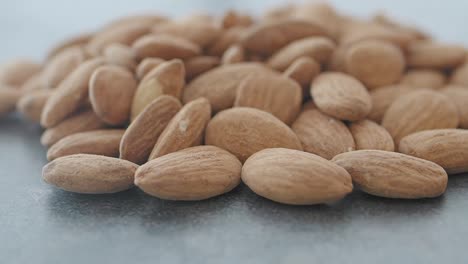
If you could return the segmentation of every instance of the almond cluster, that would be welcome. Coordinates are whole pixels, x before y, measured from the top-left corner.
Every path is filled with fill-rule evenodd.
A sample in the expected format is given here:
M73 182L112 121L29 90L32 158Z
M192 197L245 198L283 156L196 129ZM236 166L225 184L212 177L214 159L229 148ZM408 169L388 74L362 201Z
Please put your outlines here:
M21 59L4 64L0 71L0 116L16 111L45 128L40 142L48 148L47 157L50 162L43 168L43 180L66 191L90 194L115 193L137 186L147 194L167 200L202 200L229 192L242 182L258 195L280 203L299 205L328 203L340 200L355 189L380 197L410 199L438 197L445 192L449 174L468 173L468 112L468 52L463 46L440 43L419 29L398 23L383 15L364 20L340 13L328 4L317 3L282 7L267 12L259 18L229 10L221 18L206 14L189 16L175 20L157 15L139 15L120 18L93 32L72 37L53 47L42 63Z

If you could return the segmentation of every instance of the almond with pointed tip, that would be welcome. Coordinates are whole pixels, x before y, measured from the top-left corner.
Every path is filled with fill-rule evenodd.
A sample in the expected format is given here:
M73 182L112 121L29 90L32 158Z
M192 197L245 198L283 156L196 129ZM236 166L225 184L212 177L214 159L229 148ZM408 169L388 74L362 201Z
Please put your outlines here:
M144 58L137 67L136 70L136 75L139 80L142 80L146 75L147 74L155 68L164 62L166 61L160 58Z
M31 121L39 123L41 117L42 111L46 103L52 92L51 90L39 90L32 92L28 93L22 96L17 103L17 109L20 113Z
M355 144L357 150L364 150L366 149L375 150L394 151L395 149L393 138L385 128L374 122L369 120L363 120L353 123L348 127L354 139Z
M220 65L220 60L218 57L212 56L198 56L192 58L185 61L186 77L186 79L190 81L191 80L208 71Z
M137 58L141 60L142 59L150 57L154 57L161 58L166 60L177 59L187 59L199 55L201 51L199 46L183 38L167 35L146 35L134 42L132 46L133 49Z
M301 57L293 62L284 72L283 74L288 77L296 81L303 89L303 97L307 99L310 95L309 88L313 79L320 74L321 68L319 63L313 59L308 57Z
M48 61L42 73L41 81L46 88L53 89L57 88L64 79L85 61L87 57L85 53L82 48L78 47L71 47L63 50L55 55L52 59Z

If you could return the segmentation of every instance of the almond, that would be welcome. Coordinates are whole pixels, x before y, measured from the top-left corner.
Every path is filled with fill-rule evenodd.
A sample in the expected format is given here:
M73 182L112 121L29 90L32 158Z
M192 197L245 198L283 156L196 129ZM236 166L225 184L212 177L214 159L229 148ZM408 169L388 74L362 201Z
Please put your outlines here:
M46 103L52 92L53 91L47 90L40 90L32 92L22 95L18 102L16 106L19 112L20 112L31 121L39 123L42 111Z
M155 68L164 62L166 61L160 58L146 58L141 61L136 70L136 75L139 80L142 80L146 75L147 74Z
M253 154L263 149L279 147L302 150L301 144L298 138L290 128L274 116L266 112L257 109L244 107L236 107L219 113L210 121L206 129L205 144L217 146L222 148L232 153L243 162Z
M229 47L224 53L221 60L222 64L230 64L239 63L245 61L245 57L244 50L241 45L233 45Z
M448 85L450 86L445 86L441 91L444 95L448 97L456 107L458 111L459 117L459 127L461 128L468 129L468 108L466 107L468 103L468 87L461 86L457 85Z
M207 124L211 117L211 108L209 102L204 98L200 98L187 104L176 114L163 131L159 137L149 158L151 160L167 154L181 150L190 147L199 145L202 143L205 129Z
M14 111L17 103L18 101L21 97L21 91L17 89L9 87L0 87L0 117L4 115Z
M7 63L0 66L0 84L9 86L19 88L31 77L41 71L42 67L41 65L37 63L30 60L24 59L16 59L18 60L13 60Z
M452 83L461 85L468 86L468 63L465 63L456 69L453 73L451 77L451 81Z
M168 18L165 17L160 15L154 14L133 14L135 15L130 15L118 18L114 20L107 24L104 28L104 30L108 30L122 27L124 28L130 26L134 26L147 27L149 28L154 26L160 23L164 23L168 21Z
M309 205L333 202L341 199L348 194L352 192L353 187L350 175L342 168L331 162L313 154L294 150L279 148L273 148L260 151L251 156L245 163L242 169L242 179L245 184L257 194L268 199L281 203L296 205Z
M301 57L296 60L284 71L284 75L296 81L303 89L303 97L306 98L310 95L309 88L313 79L320 74L321 68L320 64L313 59L308 57Z
M198 56L192 58L185 61L186 77L187 80L191 80L208 71L216 67L220 64L220 60L218 57L212 56Z
M443 168L433 162L398 153L378 150L359 150L338 155L332 160L338 165L347 170L351 176L355 185L363 191L372 195L389 198L413 199L437 197L441 195L445 192L447 185L448 177Z
M368 149L371 150L375 150L394 151L395 149L393 138L385 128L379 125L372 121L368 120L364 120L352 123L349 128L356 144L356 150L364 150Z
M365 87L355 78L342 73L332 72L320 74L313 82L311 86L311 94L316 105L324 113L342 120L357 121L365 118L370 112L372 105L371 98Z
M42 76L43 71L40 72L30 77L20 88L20 89L23 93L34 92L32 91L44 90L48 88L43 83L43 74Z
M247 27L253 24L253 18L248 15L240 14L237 12L233 10L229 10L223 15L221 23L224 29L235 27Z
M340 27L340 16L334 8L333 6L326 2L308 2L296 7L293 13L293 17L312 21L322 26L328 32L334 37L338 36Z
M105 49L108 45L117 43L129 46L141 37L149 33L151 26L146 24L134 23L128 24L121 24L109 27L101 32L97 33L89 42L87 46L94 53L99 53Z
M42 73L42 80L44 87L51 89L57 88L63 80L86 60L86 55L82 48L78 47L71 47L63 50L55 55L46 65Z
M78 154L59 158L46 165L43 169L43 177L44 181L61 189L71 192L87 194L96 194L113 193L123 191L133 187L134 174L138 166L128 161L102 156L86 154Z
M191 23L187 22L168 22L159 24L152 28L152 32L156 34L165 34L177 37L184 38L200 46L200 47L204 47L213 42L221 33L220 29L213 24L204 22Z
M340 41L341 45L348 45L359 42L365 40L373 39L386 41L394 44L404 49L408 46L410 42L414 40L412 35L380 24L371 22L358 22L354 21L343 25Z
M136 67L135 55L134 54L132 49L128 46L121 44L116 43L108 46L104 49L103 54L104 57L107 63L118 66L124 67L128 69L133 71Z
M193 57L199 55L201 51L199 46L183 38L167 35L147 35L139 39L134 43L132 47L134 51L137 58L141 60L148 57L156 57L168 60L173 59L185 59Z
M240 27L234 27L228 29L221 33L221 35L209 46L208 50L208 54L214 56L222 56L222 55L230 46L239 42L242 36L245 31L245 29Z
M426 69L412 69L407 72L402 78L399 83L403 84L421 88L434 89L438 89L442 87L446 82L447 77L441 72L436 70Z
M407 61L409 66L416 67L441 68L452 68L457 66L464 62L466 54L464 47L456 45L441 44L428 41L421 41L413 43L409 46L408 53Z
M94 35L92 34L94 33L80 33L82 34L75 35L64 40L63 40L57 44L48 52L47 59L49 61L54 59L54 57L61 53L65 50L74 47L84 47Z

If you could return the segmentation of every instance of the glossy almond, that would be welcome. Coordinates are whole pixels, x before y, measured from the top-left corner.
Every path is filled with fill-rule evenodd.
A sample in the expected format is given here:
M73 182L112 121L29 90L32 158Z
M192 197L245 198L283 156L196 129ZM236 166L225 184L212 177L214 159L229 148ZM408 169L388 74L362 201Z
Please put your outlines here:
M442 94L448 97L456 107L458 111L459 117L459 127L464 129L468 129L468 88L467 86L453 85L449 85L440 90Z
M204 47L212 43L221 33L220 29L213 23L207 23L203 22L193 23L182 21L177 22L161 23L152 28L152 32L156 34L165 34L174 36L186 39L200 46L200 47Z
M218 57L212 56L199 56L191 58L185 61L186 77L186 79L190 81L191 80L208 71L216 67L220 64L220 60Z
M5 85L12 87L20 88L27 80L37 73L42 69L41 65L37 63L27 59L17 59L8 62L4 64L0 65L0 84Z
M408 85L420 88L434 89L438 89L442 87L447 82L447 78L443 72L435 70L427 69L414 69L409 71L403 75L400 81L401 84Z
M394 151L395 149L393 138L385 128L374 122L369 120L364 120L353 123L348 127L354 139L355 144L357 150L375 150Z
M16 105L17 109L20 113L31 121L39 123L41 117L42 111L46 103L52 92L53 91L47 90L39 90L37 91L31 92L24 95L20 98Z
M146 75L147 74L155 68L164 62L166 61L160 58L146 58L140 62L136 69L136 75L139 80L142 80Z
M464 47L456 45L441 44L428 41L420 42L413 43L409 46L408 53L407 61L409 66L416 67L441 68L452 68L457 66L464 62L466 55Z
M243 48L239 45L232 45L224 52L222 57L221 59L221 63L225 65L227 64L231 64L238 63L245 61L245 53Z
M9 113L14 111L16 107L18 100L20 100L21 96L22 95L20 90L14 88L8 87L0 87L0 116L2 116Z
M242 169L242 180L252 191L261 196L280 203L296 205L309 205L333 202L341 199L352 191L353 187L351 177L344 169L331 162L313 154L300 151L280 148L273 148L260 151L251 156L245 163Z
M149 57L156 57L168 60L173 59L185 59L193 57L199 55L201 51L199 46L183 38L167 35L148 35L139 39L134 43L132 47L134 51L137 58L142 59Z
M63 80L81 64L86 60L86 55L82 48L78 47L71 47L61 51L61 52L55 55L46 65L42 73L41 81L46 88L53 89L57 88Z
M447 185L448 177L443 168L433 162L398 153L376 150L362 150L340 154L333 159L334 162L348 171L351 176L356 187L367 193L377 196L389 198L414 199L436 197L441 195L445 192Z
M296 81L303 89L303 96L306 97L310 95L309 88L313 79L320 74L321 68L320 64L312 58L306 57L300 57L293 62L284 72L284 75Z

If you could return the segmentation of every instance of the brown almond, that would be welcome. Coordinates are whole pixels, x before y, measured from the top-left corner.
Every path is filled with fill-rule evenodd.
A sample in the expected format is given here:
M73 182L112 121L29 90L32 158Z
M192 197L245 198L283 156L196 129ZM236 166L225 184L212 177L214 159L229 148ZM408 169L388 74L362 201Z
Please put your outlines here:
M65 49L55 55L52 59L48 61L42 73L42 80L43 84L46 88L53 89L57 88L63 80L86 60L86 55L82 48L78 47L72 47Z
M355 122L350 125L349 129L354 139L355 144L357 150L375 150L394 151L395 149L393 138L385 128L374 122L369 120L364 120Z
M260 151L251 156L245 163L242 169L242 180L249 188L257 194L268 199L281 203L295 205L310 205L334 202L339 200L348 194L352 192L353 188L351 177L347 171L331 162L313 154L295 150L279 148L273 148Z
M356 187L367 193L377 196L389 198L414 199L438 197L445 192L447 185L448 177L443 168L433 162L398 153L378 150L359 150L338 155L332 160L338 165L347 170L351 176Z
M217 146L232 153L243 162L253 154L263 149L279 147L302 150L301 144L298 138L290 128L278 119L269 113L254 108L240 107L236 107L219 113L210 121L206 129L205 144Z
M104 49L103 54L104 57L107 63L118 66L124 67L128 69L133 71L136 67L135 55L134 54L132 49L128 46L121 44L116 43L108 46Z
M326 2L318 2L309 2L300 5L296 7L292 15L296 18L308 20L312 21L322 26L328 32L334 37L338 36L340 28L340 16L333 6Z
M146 58L140 62L136 69L136 75L139 80L142 80L146 75L147 74L155 68L164 62L166 61L160 58Z
M212 56L199 56L191 58L185 61L186 77L187 80L191 80L208 71L220 65L220 60L218 57Z
M0 87L0 117L14 111L17 103L20 98L21 98L22 94L20 90L10 87Z
M408 53L407 61L409 66L414 67L423 67L444 69L445 68L451 68L455 67L459 65L465 61L466 55L464 47L456 45L441 44L428 41L422 41L413 43L409 46Z
M468 86L468 63L465 63L456 69L453 73L451 77L451 83L461 85Z
M195 23L183 22L168 22L159 24L153 27L152 32L156 34L164 34L186 39L200 46L200 47L204 47L212 43L221 33L220 29L212 23L199 22Z
M456 85L449 85L441 89L441 93L448 97L456 107L458 111L459 117L459 127L464 129L468 129L468 106L467 108L468 100L468 87Z
M214 56L222 56L223 53L231 46L239 42L242 36L246 29L245 29L241 27L234 27L228 29L221 33L221 35L216 38L213 43L209 46L207 54Z
M137 58L141 60L148 57L154 57L161 58L166 60L177 59L185 59L193 57L199 55L201 51L199 46L183 38L167 35L146 35L136 41L135 42L132 47L134 51Z
M20 113L31 121L39 123L41 117L42 111L46 103L52 92L53 91L47 90L40 90L28 93L22 96L17 103L17 108Z
M242 165L236 157L228 152L219 148L212 146L197 146L169 154L150 161L137 170L135 178L135 184L146 193L162 199L173 200L184 200L189 201L206 199L226 193L235 188L240 182L240 177Z
M151 14L145 13L147 14L134 14L117 18L106 25L103 30L107 30L119 28L123 27L124 28L130 26L135 26L146 27L150 28L160 23L164 23L168 21L168 18L157 14Z
M128 24L121 24L109 27L101 32L97 33L89 42L87 46L89 50L93 52L98 54L105 49L108 45L117 43L129 46L141 37L149 33L151 26L146 24L134 23Z
M306 57L301 57L296 60L284 71L284 75L296 81L303 89L303 97L306 98L310 95L309 88L313 79L320 74L321 68L320 64L312 58Z
M86 154L79 154L59 158L51 162L44 167L42 173L44 181L66 191L87 194L96 194L113 193L122 191L133 188L134 174L138 167L137 165L125 160L102 156Z
M447 80L447 78L443 72L435 70L427 69L412 69L402 76L400 83L403 84L421 88L436 89L443 87Z
M51 60L60 53L61 53L65 50L74 47L84 47L89 41L93 36L93 33L83 33L76 35L63 40L57 44L48 52L47 59L49 61Z
M225 65L226 64L230 64L239 63L245 61L245 53L243 48L239 45L232 45L225 51L221 59L221 63Z
M221 20L221 23L224 29L235 27L247 27L253 24L253 18L248 15L241 14L233 10L228 10L223 16Z
M43 71L42 71L38 73L29 78L21 87L20 90L24 93L35 92L33 91L43 90L47 89L43 82L43 74L42 76Z
M369 22L359 22L353 21L343 23L341 31L340 43L343 45L348 45L362 41L371 39L380 40L386 41L394 44L404 49L414 40L414 37L410 34L377 23Z
M37 63L30 60L24 59L16 59L18 60L13 60L0 66L0 84L10 86L15 88L19 88L30 78L34 75L41 71L42 67L41 65Z

